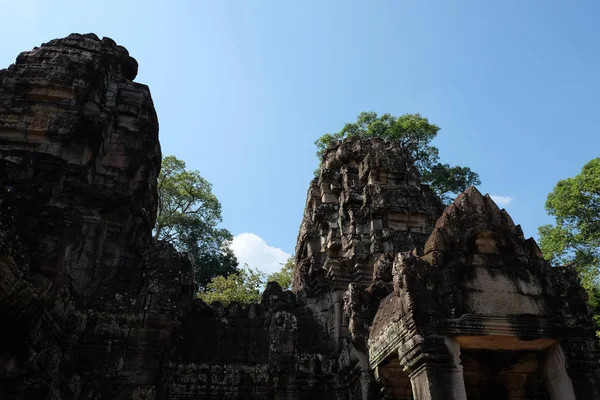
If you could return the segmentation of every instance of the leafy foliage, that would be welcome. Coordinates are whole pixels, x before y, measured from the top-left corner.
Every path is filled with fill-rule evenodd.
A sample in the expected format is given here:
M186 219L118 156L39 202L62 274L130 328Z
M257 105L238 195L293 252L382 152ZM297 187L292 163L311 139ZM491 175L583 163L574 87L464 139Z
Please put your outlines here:
M192 259L194 264L197 285L202 289L213 277L221 275L226 276L236 271L238 262L230 247L232 236L230 232L225 229L218 228L221 219L221 206L217 198L212 192L212 185L196 171L188 171L184 161L180 160L173 156L167 156L163 158L161 171L158 178L158 211L156 223L154 229L154 239L170 241L178 250L188 252Z
M261 298L260 289L265 283L265 274L255 269L251 269L247 264L244 267L226 277L222 276L215 277L207 284L205 289L198 293L198 297L207 303L219 302L225 305L235 302L244 305L260 302Z
M600 168L600 158L595 158L587 163L579 174L574 177L559 181L547 198L546 209L549 214L555 217L555 224L543 225L538 228L541 249L545 257L554 265L573 264L580 272L583 285L588 293L590 305L596 315L596 319L600 322Z
M288 258L287 262L283 265L281 270L272 274L268 276L267 281L270 282L277 282L281 286L283 290L291 290L292 287L293 275L296 264L293 256Z
M351 137L357 137L361 139L378 138L387 141L396 141L411 155L424 183L428 184L443 201L449 202L451 198L450 194L460 193L472 185L477 185L481 183L478 174L472 171L467 167L453 166L439 163L439 152L436 147L429 144L436 137L440 128L434 124L429 123L428 119L418 114L405 114L399 117L395 117L387 113L379 116L374 112L362 112L354 123L347 123L340 132L332 134L325 134L315 141L317 148L317 155L321 161L328 147L339 140Z

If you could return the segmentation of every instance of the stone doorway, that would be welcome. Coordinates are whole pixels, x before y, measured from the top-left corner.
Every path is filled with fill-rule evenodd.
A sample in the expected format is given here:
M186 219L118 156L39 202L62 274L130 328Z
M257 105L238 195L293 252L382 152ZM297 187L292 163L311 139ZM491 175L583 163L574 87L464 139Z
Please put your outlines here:
M543 362L543 352L530 350L512 351L469 349L461 351L461 361L463 368L465 387L468 400L551 400L546 386L541 366Z
M398 357L391 357L382 364L378 369L378 375L379 381L382 387L380 398L384 399L405 400L414 400L410 378L403 368L399 361Z

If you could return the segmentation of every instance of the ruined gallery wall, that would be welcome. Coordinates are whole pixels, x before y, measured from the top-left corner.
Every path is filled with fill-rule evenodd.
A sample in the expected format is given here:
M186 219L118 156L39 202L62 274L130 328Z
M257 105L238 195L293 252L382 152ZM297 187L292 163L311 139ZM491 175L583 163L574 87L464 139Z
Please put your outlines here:
M329 345L331 339L307 307L297 301L296 296L289 291L284 292L277 284L270 284L264 293L261 303L244 307L234 304L224 308L217 304L209 306L200 301L196 301L177 332L173 352L166 371L167 376L166 389L168 398L224 398L241 395L245 398L297 398L336 398L346 391L336 374L337 360Z

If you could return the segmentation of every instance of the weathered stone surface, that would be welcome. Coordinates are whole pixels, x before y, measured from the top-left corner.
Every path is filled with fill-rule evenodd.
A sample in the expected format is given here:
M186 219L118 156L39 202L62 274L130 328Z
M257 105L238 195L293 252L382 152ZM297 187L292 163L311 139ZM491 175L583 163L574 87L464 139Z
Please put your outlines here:
M40 226L29 228L30 234L45 225L41 219L56 220L52 213L72 213L66 217L81 225L70 247L59 252L46 240L38 242L49 248L39 248L35 253L37 267L47 275L56 275L64 264L65 278L70 280L76 293L87 299L100 300L107 281L111 282L110 292L114 292L114 285L140 285L142 281L141 271L133 261L139 258L151 242L150 231L156 215L156 177L161 158L158 140L158 122L148 87L131 81L137 73L137 63L124 49L107 38L100 40L94 35L72 35L67 38L54 40L28 52L21 53L14 64L4 71L0 91L0 153L3 163L3 184L19 202L28 202L27 213L40 211L41 216L30 216L31 223ZM121 268L128 268L126 281L118 282L112 274ZM106 301L99 301L98 306L105 305ZM119 291L128 292L123 286Z
M420 184L418 173L411 160L398 145L377 140L363 140L349 139L327 150L319 177L312 182L308 193L306 206L298 237L296 252L298 263L294 285L295 291L317 296L323 288L345 291L350 283L359 283L367 287L376 276L375 262L383 255L406 251L425 243L443 209L442 203L427 186Z
M369 361L372 368L386 370L390 357L396 357L409 375L416 398L488 399L500 394L501 398L546 398L548 392L565 393L548 382L546 388L540 359L553 348L586 348L586 356L580 351L566 352L574 366L581 359L587 372L580 375L571 370L567 379L561 372L562 385L571 385L571 381L581 383L577 398L597 398L597 392L591 375L598 367L598 350L584 292L577 280L575 271L568 267L550 268L532 239L525 240L520 228L514 224L506 212L499 209L488 196L483 196L474 188L470 188L447 207L421 251L399 253L393 264L393 291L380 304L369 331ZM461 361L468 369L480 370L479 374L463 372L465 389L449 390L450 386L457 384L457 371L462 371ZM501 354L514 354L513 365L502 360ZM417 394L425 386L430 389L429 398ZM452 351L460 357L449 362ZM380 374L388 380L387 385L394 385L386 374ZM448 347L448 340L455 344Z
M446 208L420 180L415 167L399 146L377 140L347 140L327 150L319 177L311 183L298 238L294 291L284 291L275 282L268 285L258 305L207 305L194 298L190 261L167 244L153 242L151 235L156 209L156 180L161 160L156 117L148 87L134 82L138 63L110 39L74 34L20 54L16 63L0 73L0 399L136 400L189 399L599 399L596 378L598 350L584 292L572 268L549 268L532 238L527 240L505 211L471 187Z
M16 63L0 73L0 309L1 316L0 398L29 399L129 398L154 392L159 380L161 363L179 316L189 307L192 291L190 264L168 245L152 243L151 233L156 211L156 181L161 159L156 115L148 88L132 81L137 73L137 62L109 38L100 39L90 33L54 40L18 57Z
M242 308L237 303L225 308L215 306L209 307L197 299L192 311L186 318L175 342L174 351L165 370L166 380L164 398L306 398L337 398L345 391L336 372L337 360L327 347L328 338L310 311L296 301L296 296L289 292L283 292L277 284L271 283L267 289L261 303Z

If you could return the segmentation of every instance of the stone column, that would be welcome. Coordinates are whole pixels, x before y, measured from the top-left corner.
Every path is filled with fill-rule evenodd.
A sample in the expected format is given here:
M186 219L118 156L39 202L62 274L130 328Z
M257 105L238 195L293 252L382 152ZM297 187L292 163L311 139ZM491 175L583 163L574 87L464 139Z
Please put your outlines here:
M351 351L352 355L358 359L358 364L360 368L360 376L361 394L363 400L367 400L370 398L370 394L372 390L373 378L371 374L368 360L368 356L362 351L351 345Z
M336 340L336 346L339 350L343 318L343 293L340 291L336 291L333 293L334 315L334 332Z
M568 375L566 369L566 359L562 347L558 343L546 350L545 359L543 365L543 373L551 400L576 400L575 394L571 380Z
M442 336L424 336L416 335L400 346L399 353L400 361L409 372L413 394L415 400L467 400L462 367L460 363L460 347L454 339Z
M370 373L371 372L367 369L368 370L361 370L360 382L361 386L361 391L362 399L364 400L368 400L370 396L372 380Z

